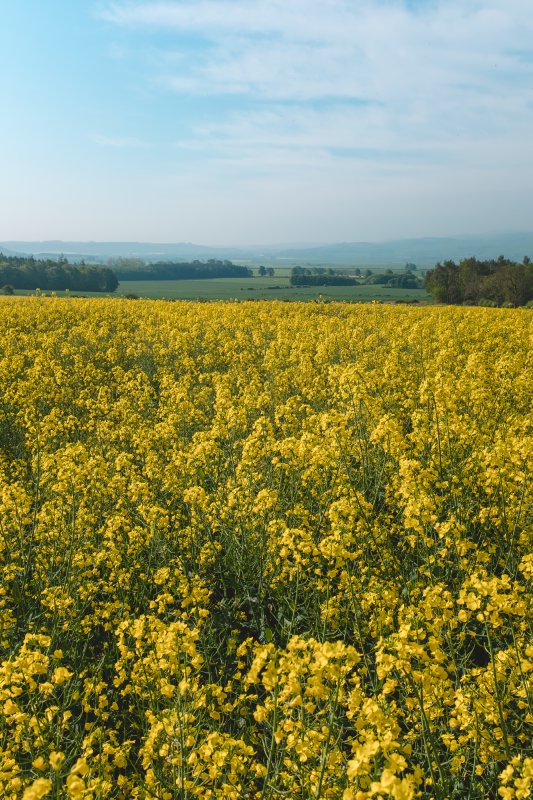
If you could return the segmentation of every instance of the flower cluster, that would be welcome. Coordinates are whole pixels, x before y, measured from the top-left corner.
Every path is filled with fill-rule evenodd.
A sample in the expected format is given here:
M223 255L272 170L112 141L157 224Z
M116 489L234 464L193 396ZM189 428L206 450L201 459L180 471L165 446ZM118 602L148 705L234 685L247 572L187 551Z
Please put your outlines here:
M129 798L140 800L269 800L280 797L323 800L446 800L528 800L533 786L532 494L532 318L529 310L273 303L207 304L33 297L0 299L0 560L0 796L9 800Z

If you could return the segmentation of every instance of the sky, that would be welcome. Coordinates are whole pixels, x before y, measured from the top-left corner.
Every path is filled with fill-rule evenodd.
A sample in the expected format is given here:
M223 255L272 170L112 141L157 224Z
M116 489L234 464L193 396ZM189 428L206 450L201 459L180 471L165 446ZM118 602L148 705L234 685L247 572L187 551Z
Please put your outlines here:
M211 245L337 242L533 230L533 0L114 0L0 0L0 179L0 240L71 240L189 242Z

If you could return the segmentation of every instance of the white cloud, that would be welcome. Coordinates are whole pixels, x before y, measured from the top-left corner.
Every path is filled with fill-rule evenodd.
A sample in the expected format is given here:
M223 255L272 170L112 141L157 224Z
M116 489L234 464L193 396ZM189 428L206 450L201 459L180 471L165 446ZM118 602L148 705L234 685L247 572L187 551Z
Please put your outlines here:
M168 93L168 102L179 106L182 97L193 97L203 104L202 123L180 119L179 134L169 131L169 140L174 139L175 169L162 180L198 187L243 191L236 205L278 203L281 217L300 205L318 220L322 208L342 206L346 211L335 211L345 228L355 208L369 227L379 208L400 226L416 210L427 217L426 233L431 231L430 214L459 231L461 219L480 220L491 211L502 214L515 194L523 208L531 178L530 158L533 117L533 17L530 0L437 0L406 3L399 0L184 0L180 2L109 2L101 16L109 22L160 48L160 57L153 60L146 85ZM453 199L461 182L464 186L464 204ZM318 196L303 200L307 192Z
M529 0L449 0L421 5L418 11L409 11L402 2L327 0L191 0L184 2L111 3L101 15L116 25L174 34L177 41L193 33L204 41L189 64L185 61L159 75L160 84L176 92L206 95L238 94L265 101L308 101L331 98L375 100L385 104L394 115L412 115L413 122L435 119L436 113L454 114L466 107L486 116L487 96L495 103L512 100L519 106L532 96L533 64L522 56L532 51L533 23Z

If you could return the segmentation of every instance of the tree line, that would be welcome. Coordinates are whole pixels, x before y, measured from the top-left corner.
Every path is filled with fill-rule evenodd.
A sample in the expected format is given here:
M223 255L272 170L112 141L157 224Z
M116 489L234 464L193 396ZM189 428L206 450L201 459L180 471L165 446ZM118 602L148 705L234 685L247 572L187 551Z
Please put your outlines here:
M190 262L182 262L160 261L151 264L147 264L137 259L119 259L108 262L112 266L119 281L134 280L139 281L203 279L216 278L248 278L253 276L253 272L249 268L233 264L232 261L211 259L205 262L197 260Z
M308 268L297 266L292 268L290 276L290 286L354 286L358 283L355 278L337 270L330 268L327 269L318 267L312 268Z
M388 288L416 289L423 288L423 280L415 275L409 270L402 273L395 273L391 270L387 270L385 273L368 276L366 278L366 283L370 285L382 285Z
M425 286L436 302L452 304L495 305L523 306L533 300L533 265L527 255L520 264L502 256L495 259L481 261L474 257L464 259L457 264L451 260L437 263L434 269L429 271L425 277Z
M411 289L422 288L423 282L409 270L399 274L389 270L384 273L374 274L368 269L361 273L360 267L355 270L355 276L347 275L345 271L341 271L330 268L305 268L297 266L291 270L290 281L291 286L354 286L362 284L372 284L381 285L391 288L406 288Z
M83 263L76 265L69 263L67 259L61 256L59 260L47 259L36 259L32 256L8 256L0 253L0 286L4 286L4 291L19 289L34 290L38 288L44 291L48 290L57 291L67 290L74 291L103 292L109 293L115 291L118 285L117 277L109 267L88 266Z

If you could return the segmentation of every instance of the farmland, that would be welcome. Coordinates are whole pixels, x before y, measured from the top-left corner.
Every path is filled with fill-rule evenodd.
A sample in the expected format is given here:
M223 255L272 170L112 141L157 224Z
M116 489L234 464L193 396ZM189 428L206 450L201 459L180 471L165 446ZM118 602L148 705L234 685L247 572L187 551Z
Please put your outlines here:
M4 576L0 590L0 796L9 800L128 798L151 800L312 798L422 800L528 800L533 782L531 481L532 313L526 309L395 307L379 304L197 303L32 297L0 297L0 551ZM258 298L278 279L252 279Z
M262 278L256 277L248 279L233 278L202 280L150 281L121 281L116 294L122 295L135 294L139 297L169 299L244 300L257 299L302 301L307 300L323 299L353 301L366 301L374 299L393 300L422 300L429 301L430 297L424 289L392 289L376 285L296 287L290 286L287 276L277 275L273 278Z
M291 287L286 273L270 278L262 278L256 277L248 279L234 278L186 280L121 281L117 290L110 297L123 297L135 295L140 298L154 299L214 301L239 300L237 301L262 300L307 301L320 300L354 302L367 302L373 300L381 300L385 302L404 301L431 302L431 296L423 289L393 289L379 285L337 286L329 286ZM17 290L17 294L24 296L34 294L35 290ZM102 295L86 292L69 293L89 297ZM58 291L53 294L64 297L68 292Z

